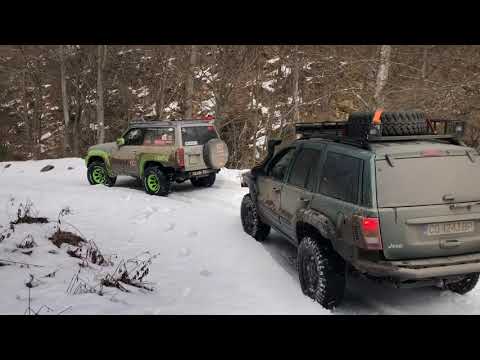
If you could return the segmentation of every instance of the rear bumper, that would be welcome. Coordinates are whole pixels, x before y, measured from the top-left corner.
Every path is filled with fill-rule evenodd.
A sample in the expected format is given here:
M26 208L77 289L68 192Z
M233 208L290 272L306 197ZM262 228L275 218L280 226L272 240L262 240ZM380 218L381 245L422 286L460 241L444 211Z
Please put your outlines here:
M195 177L199 177L206 176L212 173L217 173L221 170L217 169L199 169L201 170L183 171L177 171L174 176L178 179L189 179Z
M453 276L480 272L480 253L474 254L428 259L424 259L401 261L380 261L376 262L362 259L358 259L352 264L360 271L378 277L386 277L401 281L412 280L420 280Z

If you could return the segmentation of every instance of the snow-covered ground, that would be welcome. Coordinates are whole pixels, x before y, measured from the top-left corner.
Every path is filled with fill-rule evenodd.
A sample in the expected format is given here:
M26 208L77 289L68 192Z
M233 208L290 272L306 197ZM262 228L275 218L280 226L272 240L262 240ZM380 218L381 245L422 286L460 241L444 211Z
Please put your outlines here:
M122 259L132 258L145 251L158 255L152 262L146 281L154 287L154 292L133 288L129 294L113 288L105 288L103 296L96 294L71 295L66 293L71 279L79 270L79 260L66 255L65 248L58 249L47 239L53 232L53 224L24 224L16 226L14 234L0 243L0 259L39 265L43 267L0 266L0 314L23 314L28 306L28 290L25 284L33 273L36 285L31 291L31 306L35 311L44 305L49 307L40 313L57 313L67 309L67 314L332 314L302 294L295 268L295 249L274 232L264 244L257 243L242 231L239 215L240 202L246 190L240 187L239 170L221 170L214 187L207 189L194 188L188 183L174 185L175 191L168 198L149 196L129 177L119 177L116 187L90 186L86 179L86 170L82 159L67 159L20 162L11 162L11 167L5 168L6 162L0 164L0 232L5 230L11 220L16 218L16 206L30 198L40 216L56 219L60 210L68 205L74 213L63 218L76 227L87 240L94 240L104 255L111 255L115 265ZM394 289L364 280L349 279L345 301L333 314L480 314L480 289L463 296L433 289ZM82 270L80 275L89 285L99 281L95 276L114 271L114 267L98 267L96 272ZM37 245L29 256L24 254L16 246L30 233ZM48 163L56 167L51 171L39 172ZM78 231L64 223L65 230ZM44 277L55 271L55 277Z

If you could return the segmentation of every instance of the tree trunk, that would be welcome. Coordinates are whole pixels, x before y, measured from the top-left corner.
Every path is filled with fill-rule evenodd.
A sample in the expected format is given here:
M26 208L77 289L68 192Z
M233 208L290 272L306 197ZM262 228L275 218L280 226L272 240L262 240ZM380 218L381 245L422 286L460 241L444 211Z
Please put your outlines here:
M104 116L104 97L103 74L106 61L106 45L98 45L97 68L97 123L98 127L97 138L97 143L104 143L105 139Z
M158 91L155 112L156 110L156 115L159 120L163 120L163 114L165 106L165 81L166 83L164 76L160 81L160 87Z
M390 66L391 62L391 52L392 48L391 45L382 45L380 51L380 61L377 73L374 98L376 107L378 108L384 107L385 103L384 88L387 83L388 79Z
M196 45L191 45L190 57L189 72L187 73L186 86L186 102L185 119L193 119L193 104L194 82L194 71L196 64L197 53L197 49Z
M80 127L83 111L82 107L78 105L77 110L77 114L76 114L73 126L73 150L75 158L80 156Z
M60 44L59 48L60 58L61 82L62 102L63 106L64 124L64 141L63 145L64 157L68 156L71 151L70 138L70 116L69 112L68 99L66 77L66 70L64 52L64 46Z
M294 59L293 80L293 99L295 108L294 113L294 122L296 123L300 122L299 107L299 81L300 63L298 51L298 46L296 46L294 50Z

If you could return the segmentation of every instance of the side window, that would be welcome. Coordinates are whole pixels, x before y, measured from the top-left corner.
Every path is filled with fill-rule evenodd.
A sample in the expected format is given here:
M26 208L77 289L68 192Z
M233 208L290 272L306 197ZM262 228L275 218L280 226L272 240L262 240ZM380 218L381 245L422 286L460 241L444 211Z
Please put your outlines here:
M358 185L361 166L363 161L359 159L341 154L329 152L324 165L323 174L320 186L320 193L333 198L356 204L358 201Z
M171 127L164 127L166 128L150 129L146 130L144 138L143 145L150 146L170 146L175 144L175 128Z
M284 179L289 167L291 161L295 153L295 149L291 148L284 153L277 157L269 167L268 175L280 181Z
M125 145L142 145L143 141L143 130L141 129L131 129L125 136Z
M303 149L296 158L291 172L289 176L288 183L295 186L303 188L306 186L307 180L309 174L311 169L315 163L316 158L318 158L321 153L317 151L312 149Z
M369 162L367 161L363 161L363 172L362 193L362 206L368 207L372 207L372 197L371 182L371 178Z
M321 163L323 151L317 150L316 151L316 155L312 162L313 163L310 169L310 171L308 177L306 188L307 189L311 192L316 192L318 188L318 184L320 183L322 171Z

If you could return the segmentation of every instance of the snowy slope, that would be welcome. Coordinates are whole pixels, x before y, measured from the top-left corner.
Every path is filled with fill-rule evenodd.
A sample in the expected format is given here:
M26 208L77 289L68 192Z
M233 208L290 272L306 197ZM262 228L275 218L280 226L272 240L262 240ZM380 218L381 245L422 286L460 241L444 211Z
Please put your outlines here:
M14 207L8 206L11 196L16 203L30 199L41 215L55 220L60 210L67 205L75 212L64 219L78 228L86 239L93 239L105 255L115 255L114 262L135 256L145 251L159 254L152 264L146 280L154 286L154 292L137 290L127 293L108 287L102 297L96 294L70 295L66 293L70 281L78 270L78 260L67 255L64 248L58 249L47 240L53 231L53 224L19 225L12 237L0 243L0 258L45 266L40 268L13 266L0 266L0 314L23 314L28 306L28 290L25 285L31 273L42 282L31 291L32 308L37 309L46 304L55 314L67 308L67 314L331 314L303 295L300 289L295 268L295 249L274 232L265 244L259 244L242 231L239 215L240 202L246 191L239 186L239 170L221 170L214 187L207 189L193 188L188 182L175 186L175 192L167 198L147 196L132 178L121 177L114 188L87 185L85 166L82 159L67 159L20 162L12 162L10 168L5 168L6 163L0 163L0 225L5 226L15 218ZM433 313L437 314L480 313L480 294L478 290L464 296L431 289L392 289L361 280L349 280L345 303L334 312L344 314L370 314ZM37 244L31 255L20 254L15 248L28 234L32 234ZM52 170L41 174L40 169L49 163L56 167ZM56 270L55 277L41 277ZM96 278L90 277L86 281L95 282ZM50 253L54 248L58 254Z

